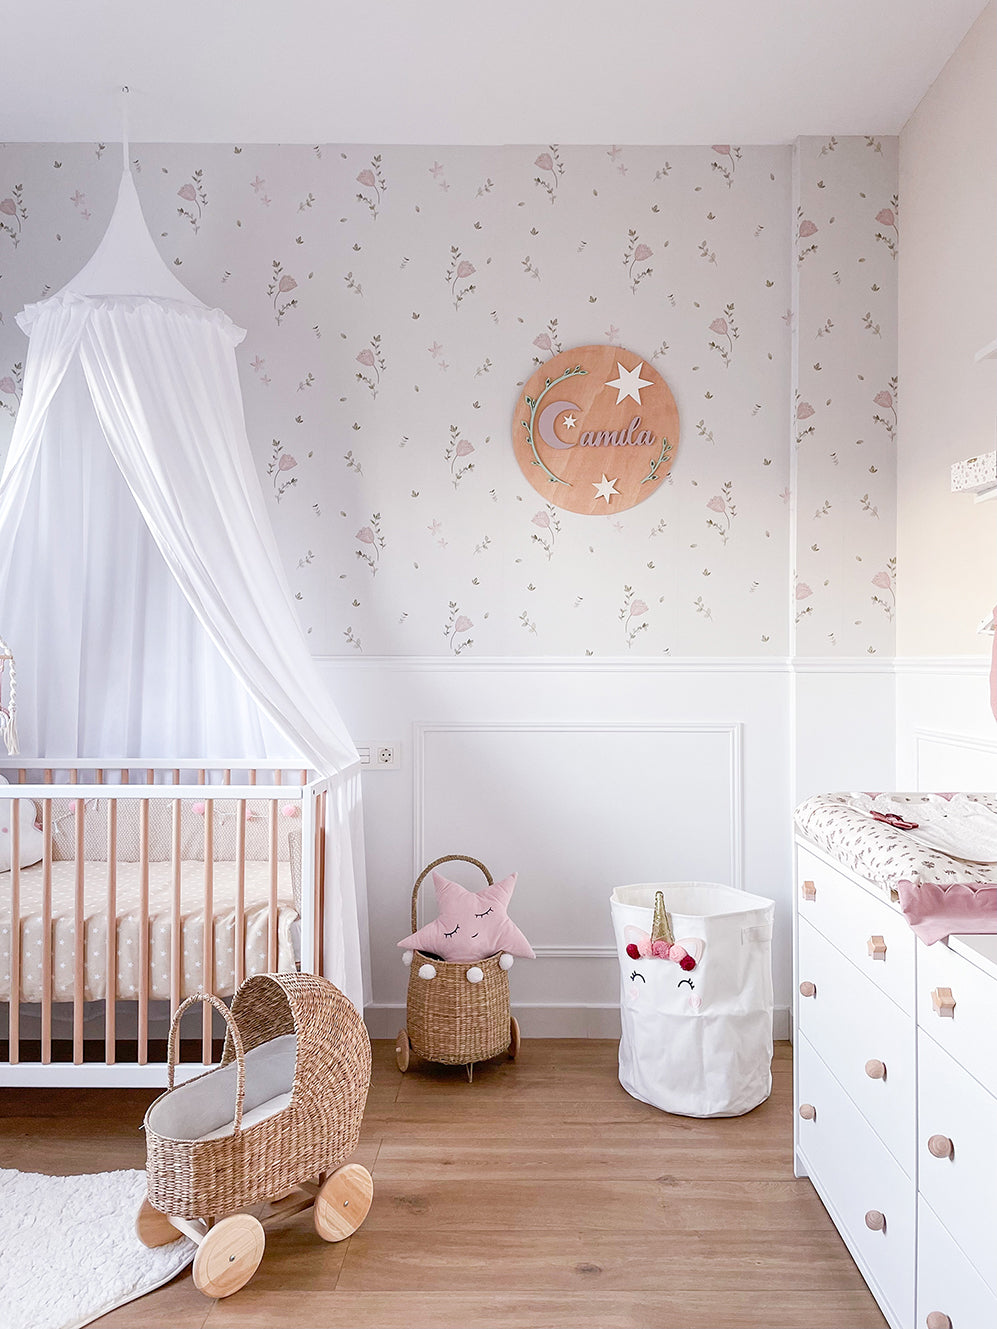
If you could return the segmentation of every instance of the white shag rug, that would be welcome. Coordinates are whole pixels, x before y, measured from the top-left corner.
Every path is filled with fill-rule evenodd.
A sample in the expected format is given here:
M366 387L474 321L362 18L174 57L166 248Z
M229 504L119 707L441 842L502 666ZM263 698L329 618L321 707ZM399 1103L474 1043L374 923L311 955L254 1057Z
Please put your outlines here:
M51 1176L0 1169L0 1320L7 1329L78 1329L106 1313L168 1282L193 1259L196 1245L186 1237L162 1248L148 1249L136 1237L133 1224L147 1189L145 1172L134 1170L74 1176Z

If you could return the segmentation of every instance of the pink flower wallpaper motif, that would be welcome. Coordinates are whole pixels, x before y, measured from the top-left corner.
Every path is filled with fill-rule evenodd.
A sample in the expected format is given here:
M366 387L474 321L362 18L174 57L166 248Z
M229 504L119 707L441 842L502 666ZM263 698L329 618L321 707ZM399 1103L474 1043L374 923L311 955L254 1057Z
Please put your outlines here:
M896 241L897 140L862 138L801 139L796 206L799 267L799 307L794 311L799 348L795 395L798 451L795 501L798 533L796 556L801 587L821 589L806 599L795 630L797 655L892 655L895 641L892 588L875 579L894 575L896 546L897 312ZM870 596L870 578L880 594Z
M336 145L138 145L133 154L141 204L163 258L200 300L223 309L248 333L236 352L250 442L290 584L313 651L327 655L787 656L791 652L785 590L794 564L803 590L794 649L815 656L892 650L891 589L873 581L895 555L893 492L896 429L895 262L880 234L896 239L896 143L846 138L801 141L799 196L794 199L792 147L419 147ZM562 511L527 484L513 456L511 413L522 384L545 361L571 347L606 342L629 349L669 381L683 421L673 468L648 501L624 513L582 517ZM13 318L22 305L63 284L87 261L113 207L120 171L118 156L95 145L6 145L0 182L0 455L6 450L18 403L26 343ZM803 249L796 301L788 269ZM798 525L797 548L790 550L790 512Z

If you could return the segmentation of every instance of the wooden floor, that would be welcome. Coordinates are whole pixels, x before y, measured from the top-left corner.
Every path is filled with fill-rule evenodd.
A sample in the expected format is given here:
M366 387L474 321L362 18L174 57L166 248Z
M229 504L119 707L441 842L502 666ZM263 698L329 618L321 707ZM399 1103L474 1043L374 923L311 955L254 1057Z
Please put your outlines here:
M375 1176L374 1204L362 1229L340 1245L326 1245L314 1235L309 1211L269 1229L263 1262L247 1288L225 1301L210 1302L195 1290L189 1274L96 1322L104 1329L236 1329L296 1327L514 1329L878 1329L886 1323L808 1181L792 1178L792 1049L777 1044L772 1099L742 1119L702 1121L666 1115L631 1098L618 1086L614 1042L526 1040L518 1061L479 1066L470 1085L462 1068L416 1066L403 1077L394 1066L393 1043L375 1043L373 1081L358 1158ZM4 1090L0 1092L0 1164L45 1173L72 1173L144 1166L142 1115L153 1094L134 1090Z

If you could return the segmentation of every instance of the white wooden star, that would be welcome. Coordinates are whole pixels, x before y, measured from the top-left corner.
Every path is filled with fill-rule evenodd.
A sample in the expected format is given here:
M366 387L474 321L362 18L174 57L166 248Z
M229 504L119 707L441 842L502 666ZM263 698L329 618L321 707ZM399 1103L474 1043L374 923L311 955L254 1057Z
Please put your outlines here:
M616 478L609 480L603 473L601 483L592 482L597 492L597 498L603 498L609 504L613 495L619 496L619 491L615 488L616 482Z
M563 417L562 423L565 428L569 429L575 427L576 423L576 418L572 415L568 414Z
M645 386L653 386L652 381L640 379L640 372L643 368L643 361L634 370L627 370L617 361L618 378L607 382L606 386L614 387L618 389L617 405L627 398L632 398L640 407L640 389Z

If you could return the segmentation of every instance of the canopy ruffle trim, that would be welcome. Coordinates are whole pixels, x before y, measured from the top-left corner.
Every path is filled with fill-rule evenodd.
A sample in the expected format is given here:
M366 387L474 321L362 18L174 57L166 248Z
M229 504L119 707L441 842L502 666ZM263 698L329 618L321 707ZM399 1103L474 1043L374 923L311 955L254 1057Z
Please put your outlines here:
M133 295L110 295L104 296L84 295L73 292L66 292L27 305L16 316L16 323L29 337L36 321L49 310L83 304L95 310L112 310L126 313L153 308L184 318L212 324L228 337L234 347L242 342L247 334L224 311L157 296Z

